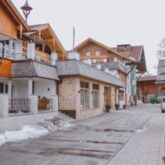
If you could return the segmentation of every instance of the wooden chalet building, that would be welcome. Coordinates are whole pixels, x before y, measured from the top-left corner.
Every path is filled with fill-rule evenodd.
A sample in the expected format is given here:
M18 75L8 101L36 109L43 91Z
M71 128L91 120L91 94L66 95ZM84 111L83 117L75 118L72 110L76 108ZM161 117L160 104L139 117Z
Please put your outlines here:
M137 100L137 77L138 77L147 71L145 56L144 47L142 46L133 46L129 44L125 44L121 45L117 45L117 47L112 49L116 51L116 52L121 53L123 56L132 60L132 62L128 64L130 67L128 73L129 80L128 81L128 87L130 92L131 104L136 104Z
M137 93L138 99L142 101L144 103L150 103L151 99L151 98L156 97L157 99L158 101L158 99L162 94L161 95L162 86L161 84L157 84L156 81L156 76L141 76L143 77L139 77L137 80Z
M91 38L89 38L87 39L75 47L74 50L80 58L80 60L92 65L93 66L108 73L109 74L113 75L113 76L118 78L124 83L124 87L120 88L116 88L115 91L116 95L118 96L116 101L115 104L119 104L121 109L122 108L125 107L130 104L129 91L128 85L127 85L129 80L128 79L127 72L128 74L129 68L125 64L132 61L129 57L125 56L109 47ZM72 56L72 52L70 52L71 57Z
M0 3L0 103L1 107L0 112L0 117L2 117L0 121L0 130L8 129L12 129L20 127L25 124L33 123L38 120L45 118L51 117L58 114L58 97L56 91L56 83L59 79L57 73L56 60L62 60L67 58L67 54L55 33L52 29L49 24L36 25L32 26L28 26L18 11L10 0L1 0ZM48 113L41 113L46 112Z

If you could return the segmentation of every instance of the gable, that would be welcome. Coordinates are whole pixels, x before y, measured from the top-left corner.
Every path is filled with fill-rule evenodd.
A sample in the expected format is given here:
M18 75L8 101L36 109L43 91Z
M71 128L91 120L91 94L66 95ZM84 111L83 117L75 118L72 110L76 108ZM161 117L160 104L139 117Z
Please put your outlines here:
M18 11L10 0L1 0L0 3L0 33L12 38L17 38L17 31L20 37L21 36L23 31L28 31L29 29L28 25L26 23Z
M14 38L18 37L17 36L16 25L17 27L16 23L16 21L15 23L11 17L10 16L8 12L7 14L7 11L2 7L4 6L0 5L0 17L1 15L0 20L0 33L8 36Z
M124 59L128 61L133 61L127 57L124 56L116 51L115 51L111 48L110 47L103 44L102 43L91 38L89 38L87 39L75 47L74 50L80 53L83 48L87 46L85 45L90 45L90 43L94 43L94 44L99 46L105 50L104 53L106 54L102 55L105 57L111 55L112 55L116 58L120 59Z
M58 53L59 57L59 59L65 59L67 58L67 54L63 46L53 30L49 24L42 24L40 25L35 25L31 26L31 28L33 31L37 31L33 34L32 34L33 36L37 36L38 38L43 40L49 47L51 50L52 51L56 51ZM29 34L31 35L30 33Z
M139 61L137 65L137 69L142 72L146 72L147 70L145 57L144 50L142 49Z
M85 45L81 48L78 50L77 51L82 55L80 56L85 57L86 53L87 52L91 52L91 57L94 57L95 56L95 52L97 51L101 52L99 53L103 55L104 53L104 55L107 54L107 50L99 45L96 44L92 42L89 43Z

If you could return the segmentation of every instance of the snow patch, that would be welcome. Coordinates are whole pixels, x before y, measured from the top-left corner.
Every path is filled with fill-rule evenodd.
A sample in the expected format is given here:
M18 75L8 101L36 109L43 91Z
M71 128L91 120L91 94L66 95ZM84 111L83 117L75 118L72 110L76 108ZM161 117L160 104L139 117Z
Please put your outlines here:
M141 100L137 100L137 104L140 105L144 104L143 103Z
M139 129L135 131L139 133L144 132L148 130L145 128L141 129Z
M38 125L34 126L22 126L24 127L20 130L14 131L7 131L3 134L0 134L0 146L8 142L17 142L28 139L37 138L41 136L47 135L48 133L53 132L59 130L64 130L68 128L73 126L73 125L69 123L64 121L61 119L57 117L55 117L51 119L46 119L39 122Z
M41 136L48 134L48 130L44 129L41 127L25 126L20 130L14 131L7 131L3 134L0 134L0 145L1 145L7 142L16 142L27 139L40 137Z
M57 117L55 117L51 119L47 119L43 120L40 122L39 123L40 126L46 129L50 132L53 132L57 130L64 130L70 127L75 126L73 125L68 122L66 122L61 119Z

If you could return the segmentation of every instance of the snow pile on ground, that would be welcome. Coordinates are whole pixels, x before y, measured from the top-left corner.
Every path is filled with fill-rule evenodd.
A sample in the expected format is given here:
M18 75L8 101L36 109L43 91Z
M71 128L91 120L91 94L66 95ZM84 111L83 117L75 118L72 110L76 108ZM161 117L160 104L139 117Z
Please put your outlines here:
M46 119L41 121L39 124L40 126L46 129L50 132L53 132L57 130L63 130L68 128L72 126L74 126L68 122L66 122L61 119L57 117L55 117L51 119Z
M34 126L24 126L21 130L13 131L7 131L3 134L0 134L0 146L8 142L19 142L19 141L33 138L37 138L41 136L43 136L49 133L49 132L53 132L59 130L66 129L72 126L74 126L73 125L69 123L64 121L61 119L57 117L55 117L51 119L46 119L39 122L38 125Z
M27 139L31 138L35 138L48 134L48 130L45 129L41 127L28 126L24 126L21 130L13 131L7 131L3 134L0 134L0 145L1 145L7 142L16 142Z
M140 100L137 100L137 105L140 105L144 103Z

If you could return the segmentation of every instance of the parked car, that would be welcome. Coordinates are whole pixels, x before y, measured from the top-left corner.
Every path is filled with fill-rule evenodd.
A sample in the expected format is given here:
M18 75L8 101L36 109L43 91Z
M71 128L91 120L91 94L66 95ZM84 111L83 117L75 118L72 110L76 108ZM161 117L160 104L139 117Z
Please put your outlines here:
M164 113L165 113L165 96L163 96L161 100L161 112Z

